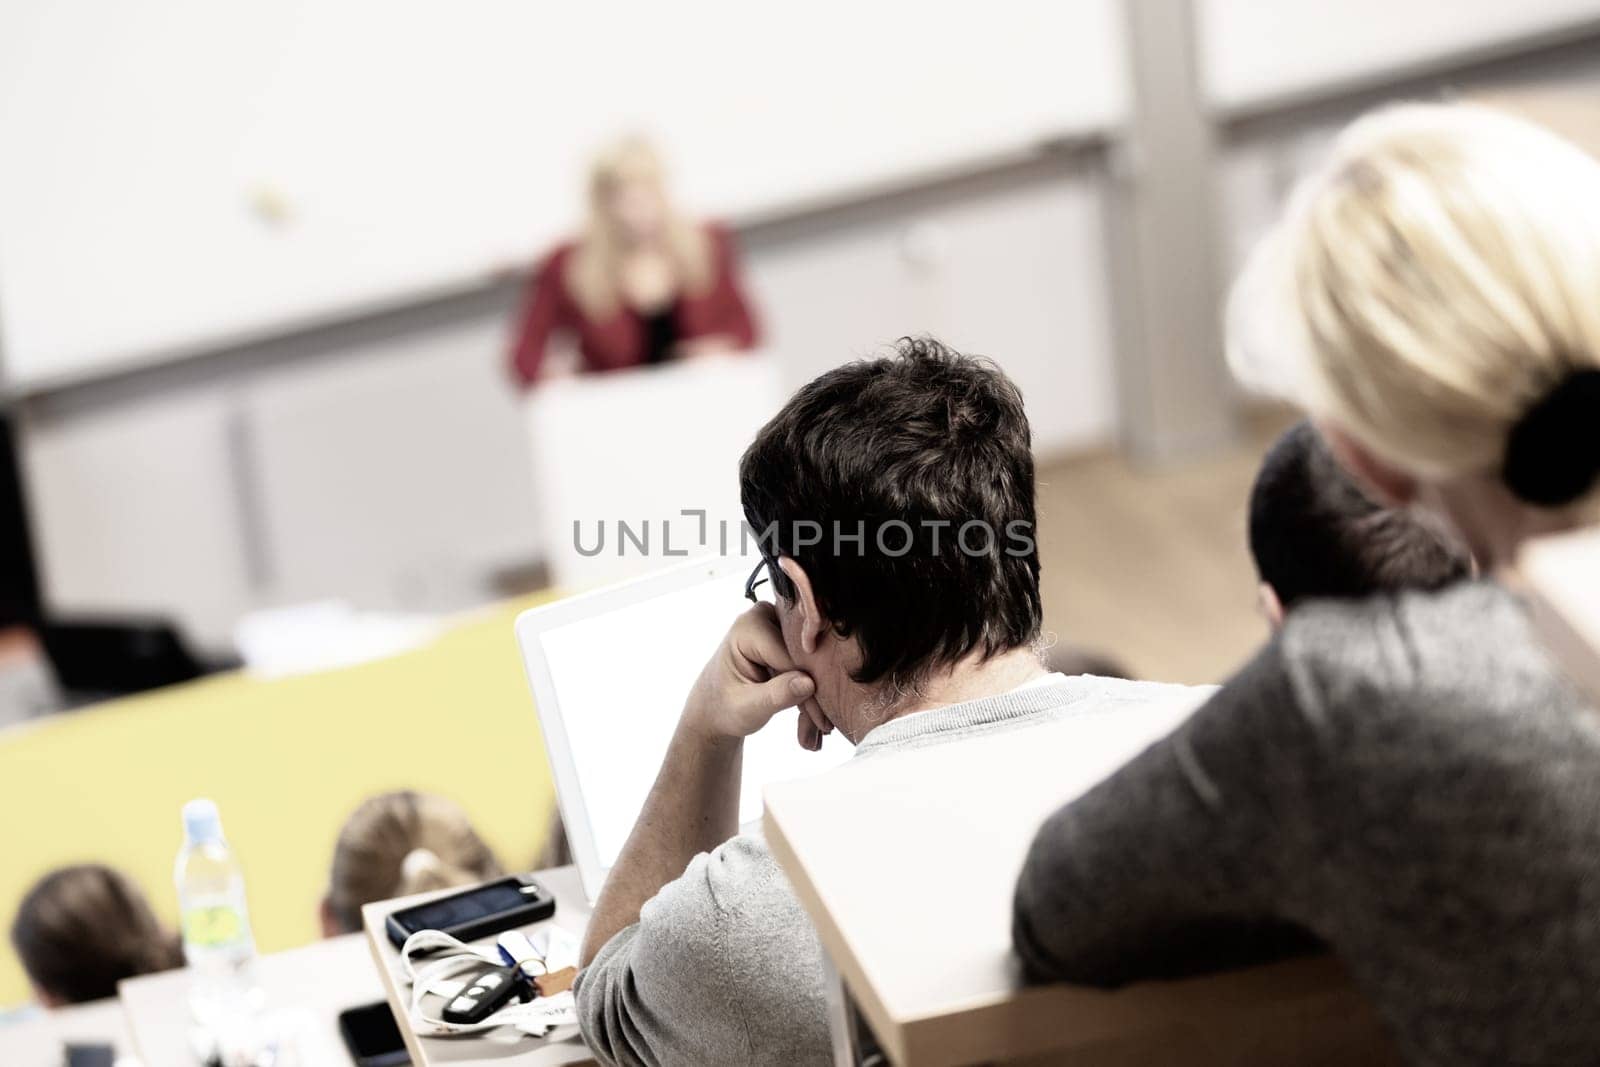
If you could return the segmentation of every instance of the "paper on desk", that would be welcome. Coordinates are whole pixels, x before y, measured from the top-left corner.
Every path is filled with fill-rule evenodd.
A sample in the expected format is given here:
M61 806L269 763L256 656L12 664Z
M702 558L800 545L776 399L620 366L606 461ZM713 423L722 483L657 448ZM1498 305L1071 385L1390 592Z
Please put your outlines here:
M535 1037L544 1037L557 1027L577 1023L574 993L567 991L551 997L541 997L520 1008L515 1026L523 1032Z
M328 600L250 613L241 619L234 628L234 642L247 671L259 677L279 678L335 669L393 656L429 644L444 628L440 620L428 616L363 612L342 601Z
M552 972L569 967L578 967L580 941L574 933L558 926L551 926L532 935L531 940L546 962L547 971Z
M227 1030L215 1031L196 1026L189 1033L190 1045L198 1062L221 1064L225 1067L313 1067L314 1056L309 1052L317 1046L310 1040L313 1028L311 1015L304 1008L292 1007L232 1020ZM119 1059L116 1067L122 1067L123 1061Z
M520 1010L516 1028L535 1037L544 1037L557 1027L576 1024L577 1020L574 994L570 990L551 996L537 998ZM530 940L545 962L547 974L571 967L578 967L580 941L575 934L561 927L551 925L530 935Z

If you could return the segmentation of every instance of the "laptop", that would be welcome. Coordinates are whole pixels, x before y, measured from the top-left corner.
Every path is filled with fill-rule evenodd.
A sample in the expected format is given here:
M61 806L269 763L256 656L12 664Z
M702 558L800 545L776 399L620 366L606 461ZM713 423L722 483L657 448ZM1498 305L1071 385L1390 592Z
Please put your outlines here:
M620 851L653 784L690 688L736 618L749 607L743 587L758 557L733 555L691 562L523 612L516 621L516 631L555 781L559 807L586 897L592 904ZM806 752L796 743L795 711L785 711L746 741L739 815L741 825L754 825L762 814L761 795L766 785L819 773L843 763L853 750L837 731L827 737L820 752Z

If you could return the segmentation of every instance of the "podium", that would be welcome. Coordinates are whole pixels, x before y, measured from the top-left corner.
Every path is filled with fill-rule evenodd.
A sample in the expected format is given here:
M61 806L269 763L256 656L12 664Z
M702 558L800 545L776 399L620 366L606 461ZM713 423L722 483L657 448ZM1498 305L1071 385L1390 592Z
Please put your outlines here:
M545 549L551 585L573 592L636 576L691 556L740 554L741 514L737 464L759 429L777 412L785 397L776 360L772 356L752 353L710 356L662 365L549 381L532 390L526 402L526 424L534 461L535 494L540 518L539 542Z

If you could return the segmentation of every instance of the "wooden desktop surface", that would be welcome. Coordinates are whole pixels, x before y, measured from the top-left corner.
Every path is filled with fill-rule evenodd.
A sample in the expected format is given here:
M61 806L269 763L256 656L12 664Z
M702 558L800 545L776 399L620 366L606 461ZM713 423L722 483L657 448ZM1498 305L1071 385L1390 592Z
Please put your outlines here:
M1600 703L1600 530L1592 529L1536 541L1524 548L1518 562L1532 616L1541 636L1570 677L1587 692L1591 700Z
M383 928L386 917L392 912L442 894L428 893L365 906L363 913L367 945L385 996L396 1014L415 1067L439 1065L495 1065L499 1067L554 1067L571 1064L593 1064L593 1058L572 1027L560 1028L545 1039L535 1039L507 1026L480 1034L451 1037L417 1037L405 1022L410 993L404 982L399 955ZM535 876L556 897L557 909L550 923L582 936L591 911L584 897L576 868L570 866L537 872ZM474 943L492 948L495 936ZM530 933L547 924L541 923L525 927Z
M1204 696L1205 690L1170 690L1161 704L1112 710L1096 725L1081 719L859 760L814 779L773 786L766 791L766 837L860 1011L895 1064L936 1067L1005 1061L1050 1063L1063 1054L1079 1065L1155 1063L1383 1063L1388 1055L1366 1005L1330 958L1309 958L1194 980L1146 983L1113 992L1066 986L1023 988L1010 948L1011 893L1033 831L1048 814L1181 721Z

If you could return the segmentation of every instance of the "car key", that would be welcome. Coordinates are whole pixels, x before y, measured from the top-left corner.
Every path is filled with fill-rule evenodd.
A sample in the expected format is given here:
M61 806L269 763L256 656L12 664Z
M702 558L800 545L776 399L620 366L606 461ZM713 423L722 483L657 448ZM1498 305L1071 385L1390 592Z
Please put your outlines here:
M448 1001L440 1015L445 1022L455 1024L473 1024L482 1022L523 991L524 983L517 967L486 965L482 970L475 972L470 979L465 980L463 989Z

